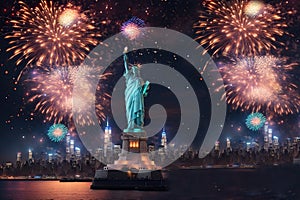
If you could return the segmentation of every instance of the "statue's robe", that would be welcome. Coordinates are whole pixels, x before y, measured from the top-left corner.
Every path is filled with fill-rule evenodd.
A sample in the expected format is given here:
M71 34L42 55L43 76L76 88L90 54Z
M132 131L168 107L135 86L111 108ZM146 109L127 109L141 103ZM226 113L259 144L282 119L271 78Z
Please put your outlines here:
M128 125L127 129L130 130L136 128L140 128L143 126L144 122L144 99L142 89L144 82L140 76L139 73L138 69L136 69L137 73L133 73L133 68L137 66L133 66L132 69L128 70L128 72L124 74L124 76L126 80L125 99L126 107L126 114Z

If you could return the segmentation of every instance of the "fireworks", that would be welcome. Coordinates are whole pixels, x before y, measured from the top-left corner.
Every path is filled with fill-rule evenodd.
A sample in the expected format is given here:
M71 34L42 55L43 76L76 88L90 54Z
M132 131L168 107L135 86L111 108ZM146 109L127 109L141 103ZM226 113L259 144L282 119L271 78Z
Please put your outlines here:
M132 40L136 39L142 35L141 28L145 27L145 25L144 21L136 17L132 17L132 18L122 24L121 30L125 37L126 37L130 40Z
M258 1L249 1L245 7L244 11L246 15L247 14L249 16L253 17L261 13L264 7L264 4L262 2Z
M265 5L256 1L240 0L222 1L205 0L203 5L206 10L201 13L199 23L194 27L198 29L196 33L200 35L195 40L199 40L201 45L205 46L207 51L212 49L212 54L214 55L219 53L225 56L251 56L260 55L263 53L267 53L271 50L277 48L275 44L281 44L275 37L284 35L286 33L284 29L287 25L282 15L288 14L279 9L284 5L277 5L273 7L270 5Z
M68 4L66 8L56 5L51 1L41 0L38 6L33 9L28 6L24 2L20 1L20 9L17 14L17 19L11 20L14 30L14 31L5 37L8 39L12 39L10 42L11 47L6 50L9 51L13 51L13 56L10 58L19 57L17 60L17 65L26 60L27 65L32 64L39 66L48 67L65 66L76 65L85 58L90 49L90 47L98 44L97 38L99 37L95 23L91 16L86 17L84 13L80 13L80 8Z
M265 116L261 113L255 112L257 113L253 113L249 115L248 116L246 120L246 125L250 130L255 131L259 130L264 124L266 120Z
M291 114L299 112L300 101L299 90L295 84L290 80L292 79L289 73L295 65L295 63L287 64L287 60L277 58L273 56L263 56L259 57L248 58L237 60L234 65L225 65L219 68L223 77L222 81L224 81L226 92L224 96L229 104L231 104L234 109L241 108L255 112L257 112L263 109L270 115L272 113L276 113L280 115L287 114Z
M67 9L61 13L58 19L59 23L64 26L69 26L76 22L76 21L79 17L79 14L78 10L74 9Z
M48 131L48 134L47 134L51 141L55 142L59 142L63 140L65 137L68 131L67 127L65 125L61 124L55 124L51 126Z
M76 67L77 66L65 68L63 67L48 71L40 69L33 70L31 79L26 80L30 87L30 91L26 94L31 102L36 104L35 110L46 116L46 121L54 121L54 123L59 123L63 121L71 122L73 114L77 114L76 122L81 125L89 125L94 123L89 114L91 112L95 112L96 108L96 113L100 119L104 119L103 112L103 106L100 104L88 105L86 99L95 99L95 91L93 91L90 79L105 79L104 75L98 77L94 74L99 74L100 69L84 66ZM79 106L81 110L73 110L73 90L75 81L80 81L80 87L76 89L80 91L81 96L76 96L76 102ZM100 90L99 86L96 90ZM80 113L86 113L83 115Z

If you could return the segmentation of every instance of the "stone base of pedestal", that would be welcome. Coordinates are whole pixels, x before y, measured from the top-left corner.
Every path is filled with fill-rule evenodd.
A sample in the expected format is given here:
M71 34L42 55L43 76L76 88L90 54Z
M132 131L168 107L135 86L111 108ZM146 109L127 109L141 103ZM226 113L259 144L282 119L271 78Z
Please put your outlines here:
M155 165L154 161L151 160L147 151L147 139L146 134L143 130L143 132L130 132L122 133L121 140L122 138L122 151L119 155L119 159L114 162L114 164L108 164L106 168L111 169L126 171L131 170L156 170L160 168Z
M167 180L163 177L161 169L155 165L154 161L151 160L147 151L147 139L146 134L143 130L139 132L123 132L122 137L121 137L123 141L122 146L122 151L119 155L119 159L112 164L108 164L103 170L96 170L95 177L91 186L91 189L124 189L147 190L167 190Z
M152 170L157 170L160 168L155 165L155 163L149 157L148 153L134 153L128 152L127 154L123 153L118 157L120 158L113 163L115 164L109 164L108 163L107 168L110 169L125 171L133 171Z
M116 170L97 170L94 179L90 188L93 189L117 190L139 190L164 191L168 189L167 179L163 177L161 170L153 171L144 171L143 173L139 172L133 172L129 171L127 172Z

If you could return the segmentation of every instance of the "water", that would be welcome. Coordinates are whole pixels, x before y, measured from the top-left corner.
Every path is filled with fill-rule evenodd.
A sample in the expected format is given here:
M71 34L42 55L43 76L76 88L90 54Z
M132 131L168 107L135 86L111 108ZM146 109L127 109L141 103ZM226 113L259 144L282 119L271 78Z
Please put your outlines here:
M159 196L159 192L153 192L131 191L119 191L115 190L111 191L107 190L93 190L89 189L91 183L71 182L67 182L61 183L58 181L4 181L0 182L1 200L11 199L14 200L47 200L58 199L67 200L71 199L82 200L105 200L124 199L128 200L151 199L156 199L160 196L161 198L166 197L165 194Z
M211 199L262 199L266 200L271 199L284 199L293 200L300 199L300 170L273 169L261 170L218 169L207 169L203 170L185 170L173 171L169 173L169 184L170 190L162 192L152 191L130 191L108 190L90 190L91 182L65 182L61 183L58 181L0 181L0 200L47 200L58 199L66 200L70 199L75 200L112 200L116 199L133 200L177 199L182 200Z

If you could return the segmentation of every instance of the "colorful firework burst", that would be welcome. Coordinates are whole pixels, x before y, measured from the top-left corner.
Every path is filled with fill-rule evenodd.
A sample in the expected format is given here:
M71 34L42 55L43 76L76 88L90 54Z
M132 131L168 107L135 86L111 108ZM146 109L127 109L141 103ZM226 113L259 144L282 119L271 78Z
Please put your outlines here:
M66 126L62 124L58 123L60 124L55 124L50 127L48 131L48 134L47 134L51 141L55 142L59 142L63 140L68 132L68 130Z
M141 28L145 27L145 22L141 19L135 16L133 17L127 21L123 23L121 28L122 34L130 40L132 40L136 39L142 35L142 33Z
M254 1L249 1L245 7L244 10L245 14L249 16L254 17L263 12L264 6L265 6L263 2L259 1L252 0Z
M209 0L204 0L203 5L206 10L201 12L199 21L195 26L198 36L195 40L199 40L200 44L206 47L206 51L211 50L213 55L220 53L221 55L228 56L251 56L260 55L263 53L268 53L270 50L275 49L277 44L283 44L277 40L277 36L281 36L288 32L285 31L287 24L284 16L293 12L283 12L282 8L285 5L275 5L277 6L266 5L262 3L258 4L248 0L235 0L227 1L223 0L219 1Z
M248 116L246 119L246 125L250 130L255 131L259 130L262 126L263 128L264 123L266 122L266 118L265 117L262 113L256 112L257 113L253 113L249 115Z
M90 49L90 47L98 44L97 38L100 36L92 13L87 12L81 12L80 7L77 7L70 4L64 7L56 4L52 1L41 0L41 2L34 9L29 7L28 5L21 1L19 2L20 10L18 11L16 19L11 20L14 29L13 32L6 36L7 39L11 39L10 43L11 47L6 50L9 51L13 51L13 56L10 58L19 57L16 62L17 65L26 60L27 65L32 64L39 66L49 67L77 65L79 63L85 58Z
M260 57L246 58L237 60L233 65L225 65L220 67L220 71L223 77L222 81L224 82L226 92L224 96L229 104L231 104L234 109L240 108L254 112L262 110L266 111L271 118L272 113L276 113L280 115L287 114L291 114L299 112L300 100L300 94L297 85L292 82L292 78L290 73L296 64L294 63L287 64L288 60L281 58L282 59L272 56L258 56Z
M29 98L28 102L35 103L35 111L37 111L45 116L47 121L54 121L54 123L59 123L63 121L67 122L71 122L75 113L76 115L76 123L83 125L89 125L94 124L90 114L95 112L100 119L104 119L103 108L102 104L96 103L90 106L86 99L95 99L95 92L102 89L98 86L96 89L92 88L92 79L96 80L105 79L106 75L98 75L100 68L93 68L86 66L81 66L79 67L75 66L66 68L64 67L50 70L50 71L42 69L34 69L31 74L31 78L24 81L29 84L30 90L25 94ZM74 100L73 91L75 82L80 82L76 89L80 94L75 97L80 109L76 110L73 105Z
M75 23L76 23L76 21L80 18L80 14L78 9L66 8L68 9L66 9L59 15L58 20L61 25L67 27Z

